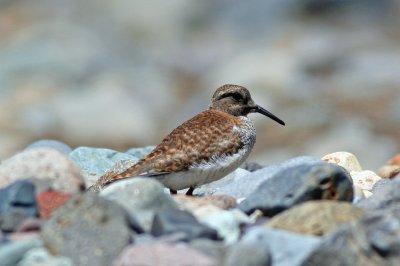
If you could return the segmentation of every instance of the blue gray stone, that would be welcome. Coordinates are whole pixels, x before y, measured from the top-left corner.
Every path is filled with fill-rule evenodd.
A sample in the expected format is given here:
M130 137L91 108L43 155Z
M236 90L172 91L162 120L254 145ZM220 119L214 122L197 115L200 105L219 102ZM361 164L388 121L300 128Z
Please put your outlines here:
M35 187L31 181L25 180L20 180L15 182L9 186L5 188L0 190L0 230L9 232L13 231L19 227L24 220L30 217L38 217L38 208L36 202L35 191Z
M297 234L286 231L257 226L247 231L240 242L241 243L262 247L265 250L269 250L272 256L272 264L275 266L294 266L301 265L302 261L307 258L308 255L319 246L321 242L321 238L317 237Z
M88 187L95 183L99 177L109 170L113 168L117 163L124 162L132 162L132 164L138 161L138 158L130 154L118 152L110 149L99 148L83 147L78 147L69 154L70 158L77 164L83 173L85 178L86 186Z
M33 248L40 247L42 246L42 242L40 238L31 238L33 239L29 239L9 242L0 245L0 265L3 266L15 266L22 258L26 252Z
M141 159L150 153L155 147L156 146L145 146L147 147L136 148L132 148L126 151L125 153L129 154L133 156L139 160L140 159Z
M111 265L116 258L131 241L134 233L130 228L130 220L127 213L120 205L101 197L95 193L87 192L73 198L55 212L50 219L43 225L41 235L45 246L51 249L52 254L58 256L64 256L69 258L77 265L90 265L107 266Z
M384 180L377 182L373 188L373 195L367 198L360 200L356 205L367 210L372 210L385 209L398 206L400 202L400 179L396 179Z
M189 241L198 238L207 238L215 240L219 239L217 231L197 221L197 219L189 212L180 210L172 209L165 209L160 211L155 214L151 230L151 234L158 236L174 234L181 234L181 240Z
M272 260L270 251L266 245L261 245L258 243L252 243L240 242L232 246L223 264L225 266L268 266L272 265Z
M147 232L150 230L155 213L162 210L178 209L178 205L169 194L164 192L164 186L159 182L153 178L139 177L134 177L136 178L127 179L115 182L105 188L100 192L100 196L104 197L119 204L125 208L128 212L139 224Z
M29 150L43 148L49 148L57 150L67 155L71 152L72 152L72 150L70 146L64 143L57 140L47 139L43 139L45 140L40 140L33 143L29 145L25 148L25 150Z
M263 181L255 191L249 197L239 204L239 209L249 214L258 209L262 211L267 216L272 216L299 203L311 200L328 199L337 200L352 201L353 197L353 188L351 178L348 172L343 168L334 164L322 163L318 161L313 163L303 164L287 168L277 172L267 180Z
M47 249L43 247L38 247L32 249L25 253L25 254L21 260L17 265L18 266L74 266L74 265L71 259L64 257L57 256L57 257L51 255Z
M267 166L261 169L251 173L243 169L239 168L235 171L227 176L219 180L209 184L203 185L194 191L194 195L208 195L212 194L221 195L229 195L235 197L236 199L245 198L251 195L262 182L269 179L276 174L287 169L301 165L311 165L324 163L320 160L312 157L303 156L291 159L280 164Z

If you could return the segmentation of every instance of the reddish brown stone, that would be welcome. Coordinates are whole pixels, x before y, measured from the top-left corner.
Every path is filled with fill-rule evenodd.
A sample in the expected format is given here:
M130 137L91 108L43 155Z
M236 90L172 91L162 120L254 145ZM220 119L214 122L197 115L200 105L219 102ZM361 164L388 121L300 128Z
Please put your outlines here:
M71 195L59 192L53 191L47 191L39 194L36 199L38 204L39 208L40 217L43 219L48 219L54 211L67 202L71 197Z
M400 173L400 154L398 154L388 161L388 163L383 166L379 169L378 174L383 178L389 179L393 178Z

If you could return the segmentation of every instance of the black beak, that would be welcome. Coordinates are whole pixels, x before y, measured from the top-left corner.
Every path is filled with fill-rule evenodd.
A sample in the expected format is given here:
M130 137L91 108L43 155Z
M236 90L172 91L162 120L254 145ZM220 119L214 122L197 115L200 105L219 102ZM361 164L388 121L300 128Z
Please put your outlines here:
M257 105L252 111L255 112L262 114L270 118L278 123L282 125L285 125L285 122L274 115L270 112L263 108Z

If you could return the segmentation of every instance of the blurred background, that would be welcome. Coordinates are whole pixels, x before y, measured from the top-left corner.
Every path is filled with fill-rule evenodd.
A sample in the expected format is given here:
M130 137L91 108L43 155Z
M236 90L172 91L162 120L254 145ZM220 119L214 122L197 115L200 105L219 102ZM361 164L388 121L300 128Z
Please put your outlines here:
M206 108L215 89L225 83L239 84L249 88L256 102L284 120L288 124L285 128L260 115L251 115L257 126L257 143L249 160L264 164L275 163L299 155L309 155L319 157L332 152L344 150L355 153L364 168L374 170L398 152L400 145L400 1L392 0L222 0L218 1L158 0L116 0L112 1L100 0L0 0L0 160L5 159L35 140L49 138L60 140L74 147L81 146L106 147L123 151L129 148L156 144L177 125Z

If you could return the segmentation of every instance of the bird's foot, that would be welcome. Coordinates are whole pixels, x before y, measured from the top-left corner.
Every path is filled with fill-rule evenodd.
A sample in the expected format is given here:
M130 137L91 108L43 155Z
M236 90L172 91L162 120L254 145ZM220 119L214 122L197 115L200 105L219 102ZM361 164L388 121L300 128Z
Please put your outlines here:
M194 187L191 187L187 190L186 195L191 196L193 196Z

